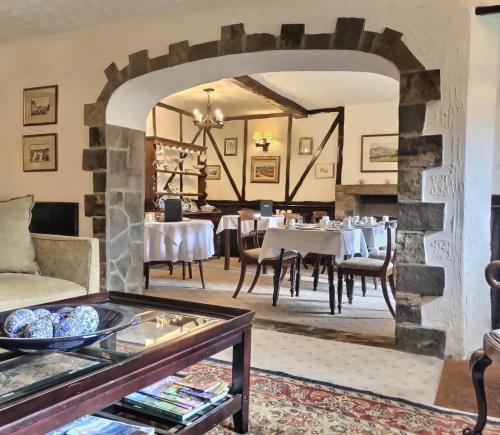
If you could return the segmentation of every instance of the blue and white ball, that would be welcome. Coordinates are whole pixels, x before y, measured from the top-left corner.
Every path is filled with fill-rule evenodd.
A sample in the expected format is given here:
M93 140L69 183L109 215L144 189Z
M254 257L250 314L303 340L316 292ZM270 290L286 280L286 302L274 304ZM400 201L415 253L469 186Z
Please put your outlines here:
M58 313L66 317L70 315L70 314L74 309L71 307L70 307L66 306L68 307L63 307L58 310L57 309L57 314Z
M78 321L81 329L81 334L89 334L95 332L99 324L99 314L94 308L90 306L83 305L77 307L70 313L69 318L73 318Z
M12 337L19 336L23 331L27 325L38 319L31 310L22 308L12 312L7 318L4 324L4 330L6 334Z
M35 338L39 339L48 338L53 338L53 329L52 322L46 317L42 318L38 319L26 326L24 333L24 338Z
M39 319L50 315L52 313L48 310L43 308L33 309L33 314Z
M54 337L64 337L77 336L82 334L80 324L78 319L71 317L67 317L62 320L58 323L54 325Z

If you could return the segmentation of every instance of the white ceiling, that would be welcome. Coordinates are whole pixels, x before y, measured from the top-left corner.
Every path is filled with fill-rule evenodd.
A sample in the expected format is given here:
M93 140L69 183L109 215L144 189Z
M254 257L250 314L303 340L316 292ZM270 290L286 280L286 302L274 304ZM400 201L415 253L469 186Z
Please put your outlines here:
M273 90L299 104L308 110L358 104L371 104L385 102L397 102L399 97L399 83L392 78L372 73L333 71L301 72L281 72L257 74L251 76ZM220 81L204 84L172 95L162 100L165 103L190 112L195 108L203 109L206 105L206 96L202 89L209 87L216 89L212 96L213 109L219 107L226 116L249 115L281 112L277 108L262 98L238 86L229 80Z
M38 34L68 31L118 19L157 13L173 5L194 0L0 0L0 40L10 39Z

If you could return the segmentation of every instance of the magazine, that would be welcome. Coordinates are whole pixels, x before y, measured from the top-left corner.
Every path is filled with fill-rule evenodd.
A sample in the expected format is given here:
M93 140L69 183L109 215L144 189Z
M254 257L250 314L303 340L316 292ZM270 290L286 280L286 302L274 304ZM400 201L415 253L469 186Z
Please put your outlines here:
M154 435L155 431L153 427L133 425L100 417L96 416L84 416L60 428L48 433L47 435L100 435L104 434L109 435Z

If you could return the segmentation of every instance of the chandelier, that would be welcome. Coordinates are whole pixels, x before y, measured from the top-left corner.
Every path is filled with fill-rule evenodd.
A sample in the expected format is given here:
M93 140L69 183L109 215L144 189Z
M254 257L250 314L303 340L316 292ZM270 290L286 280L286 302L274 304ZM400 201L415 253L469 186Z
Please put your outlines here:
M195 108L193 111L194 118L193 123L201 130L209 130L212 128L217 128L219 129L223 127L223 122L224 116L221 110L217 108L212 115L210 95L215 90L212 88L207 88L203 91L207 93L207 107L205 115L199 109Z

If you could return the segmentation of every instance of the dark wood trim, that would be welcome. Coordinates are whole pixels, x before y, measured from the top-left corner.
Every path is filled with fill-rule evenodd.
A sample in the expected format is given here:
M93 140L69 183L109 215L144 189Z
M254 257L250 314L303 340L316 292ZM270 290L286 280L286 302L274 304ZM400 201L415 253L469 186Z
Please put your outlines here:
M157 136L157 127L156 110L156 106L154 106L152 112L152 116L153 134L155 136Z
M287 140L287 148L286 163L285 186L285 201L290 201L290 177L291 155L291 145L292 145L291 141L292 133L293 119L291 115L288 117Z
M189 112L182 109L171 106L161 102L156 103L156 107L158 107L173 111L189 117L192 118L194 118L193 117L192 113Z
M302 185L305 179L319 157L327 143L334 131L338 126L342 117L338 113L330 128L324 137L321 143L314 153L311 160L298 181L295 187L290 195L289 199L291 202Z
M287 117L289 113L267 113L265 114L245 115L231 116L225 117L224 120L225 122L229 121L242 120L249 120L264 119L282 117Z
M308 116L308 112L306 109L295 102L281 95L249 76L243 75L232 79L233 83L250 92L265 99L271 104L277 107L281 110L290 114L295 118L304 118Z
M182 162L183 163L179 163L179 168L181 173L179 175L179 186L180 192L183 192L184 188L184 180L183 176L184 168L184 163ZM179 112L179 140L182 144L183 140L183 131L182 118L183 114Z
M194 143L198 137L200 133L199 131L191 143L182 142L171 139L161 137L157 136L147 136L146 139L151 139L155 141L161 142L168 146L181 146L181 147L195 151L204 151L203 147L198 145L194 145Z
M311 115L323 113L327 113L338 112L345 110L343 106L338 106L340 107L325 108L321 108L308 110L308 114Z
M342 184L343 157L344 143L344 134L345 112L344 107L340 107L338 113L339 123L337 151L337 157L336 180L336 184Z
M500 5L492 5L490 6L479 6L475 8L475 14L480 16L500 13Z
M244 120L243 146L243 151L242 174L242 190L241 194L242 200L245 200L246 196L246 182L247 162L248 140L248 120Z
M227 166L214 138L209 129L205 132L209 139L212 144L215 151L224 170L233 189L238 199L238 200L242 200L242 197Z

